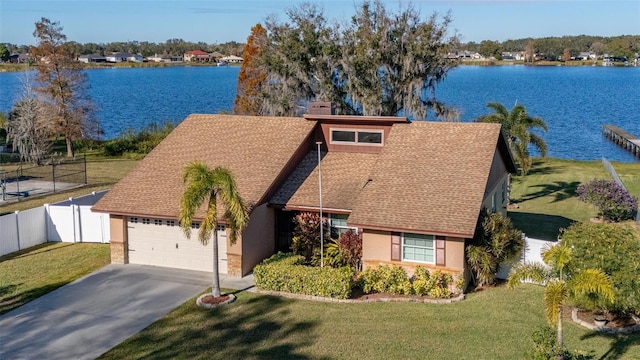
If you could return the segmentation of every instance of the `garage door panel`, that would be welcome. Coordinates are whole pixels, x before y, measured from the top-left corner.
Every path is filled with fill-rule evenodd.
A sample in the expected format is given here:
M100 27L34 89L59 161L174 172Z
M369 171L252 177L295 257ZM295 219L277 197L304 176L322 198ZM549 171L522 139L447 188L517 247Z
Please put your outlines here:
M206 246L202 245L198 238L197 228L192 231L190 240L186 238L179 226L170 226L166 220L160 221L150 220L143 224L139 217L136 222L130 218L128 222L129 263L169 267L192 270L206 271L210 272L213 266L212 255L212 246L211 242ZM219 264L220 273L227 273L226 233L221 227L218 231Z

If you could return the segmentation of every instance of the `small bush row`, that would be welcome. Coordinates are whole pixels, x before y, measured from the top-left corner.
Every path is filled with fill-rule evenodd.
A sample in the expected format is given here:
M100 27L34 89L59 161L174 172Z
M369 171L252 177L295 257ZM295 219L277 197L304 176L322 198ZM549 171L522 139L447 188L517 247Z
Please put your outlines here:
M402 267L396 266L388 266L384 265L373 268L369 268L361 273L359 278L362 288L365 293L387 293L397 295L415 295L422 296L427 295L434 298L450 298L453 294L452 288L461 293L464 281L462 277L454 281L453 276L449 274L444 274L440 270L430 273L427 269L417 266L414 275L409 277L406 271Z
M305 266L305 257L301 255L278 253L255 267L253 271L255 283L258 288L263 290L278 291L307 295L345 299L350 297L354 283L353 275L354 271L351 267L338 268Z
M102 150L105 156L121 156L125 154L147 154L154 148L176 127L172 122L167 122L161 126L155 123L150 124L138 132L129 129L122 132L117 138L107 141L102 144Z

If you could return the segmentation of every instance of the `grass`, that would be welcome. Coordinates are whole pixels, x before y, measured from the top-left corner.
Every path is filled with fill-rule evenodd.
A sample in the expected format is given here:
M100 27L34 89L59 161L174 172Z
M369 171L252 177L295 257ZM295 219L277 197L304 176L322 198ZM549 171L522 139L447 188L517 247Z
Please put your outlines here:
M628 191L632 194L636 196L640 197L640 163L625 163L617 162L612 164Z
M110 262L109 244L97 244L81 243L77 244L65 243L47 243L0 257L0 309L0 315L7 312L96 270L104 266Z
M94 191L109 189L129 172L138 162L138 160L114 158L87 157L87 177L88 185L83 187L63 192L41 196L27 198L18 202L11 203L0 206L0 214L12 212L18 210L22 211L28 209L40 206L46 203L53 203L65 200L71 197L77 197L88 194ZM15 164L13 168L7 170L15 170Z
M588 221L590 217L597 216L597 207L578 201L576 193L576 189L579 184L597 178L612 179L599 160L587 162L547 158L534 160L533 166L529 174L523 177L515 175L512 180L511 201L517 203L520 208L509 210L509 216L517 227L531 237L549 240L556 240L560 229L568 227L574 221ZM640 173L640 164L631 164L627 170L631 171L635 167L635 172Z
M289 299L244 292L237 293L238 300L230 305L209 311L198 308L193 301L188 301L162 319L103 355L100 359L147 358L260 359L264 358L297 359L521 359L532 346L531 333L546 322L543 317L542 288L534 285L524 285L514 290L498 287L470 294L465 301L446 305L407 303L338 304ZM597 358L640 359L640 335L616 336L596 334L567 321L565 325L565 338L569 348L592 352Z

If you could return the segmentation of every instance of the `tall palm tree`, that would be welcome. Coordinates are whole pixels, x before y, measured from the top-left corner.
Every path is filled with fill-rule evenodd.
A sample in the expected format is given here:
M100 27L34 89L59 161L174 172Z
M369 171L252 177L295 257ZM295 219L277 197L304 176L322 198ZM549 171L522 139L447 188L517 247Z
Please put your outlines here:
M578 296L589 295L599 297L604 304L612 303L614 298L614 289L609 277L602 271L598 269L587 269L575 272L571 271L572 249L568 246L562 243L543 250L542 257L547 267L536 263L528 263L516 265L511 271L508 280L508 285L511 289L525 280L530 280L538 283L545 284L544 300L546 317L549 324L557 326L557 343L561 348L563 343L562 308L572 299Z
M183 173L183 181L186 186L181 199L180 212L180 225L185 235L190 239L192 219L197 211L205 201L207 205L205 216L199 227L199 240L207 246L213 232L214 236L212 247L213 251L213 270L212 295L218 298L221 294L220 289L218 257L218 246L216 228L218 223L217 208L218 197L225 209L224 217L227 229L229 229L229 237L232 244L236 241L238 233L244 229L248 222L248 210L237 190L234 178L228 169L219 166L212 170L207 165L197 162L193 162L186 166Z
M544 120L538 117L532 117L527 113L526 109L523 105L517 104L509 111L502 104L494 102L489 102L486 107L493 109L495 113L481 116L473 121L477 122L498 123L502 125L502 130L508 142L516 161L519 165L521 174L526 175L531 167L531 161L528 150L530 144L536 147L540 153L542 157L546 157L547 146L544 140L539 136L531 132L532 129L539 128L547 132L548 128Z

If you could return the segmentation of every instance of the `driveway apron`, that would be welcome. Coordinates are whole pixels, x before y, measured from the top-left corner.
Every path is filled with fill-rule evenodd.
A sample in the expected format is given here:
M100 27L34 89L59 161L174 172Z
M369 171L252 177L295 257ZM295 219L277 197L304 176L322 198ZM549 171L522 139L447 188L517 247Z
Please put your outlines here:
M190 298L205 290L210 285L211 273L134 265L111 265L62 287L0 317L0 359L94 359L162 317Z

